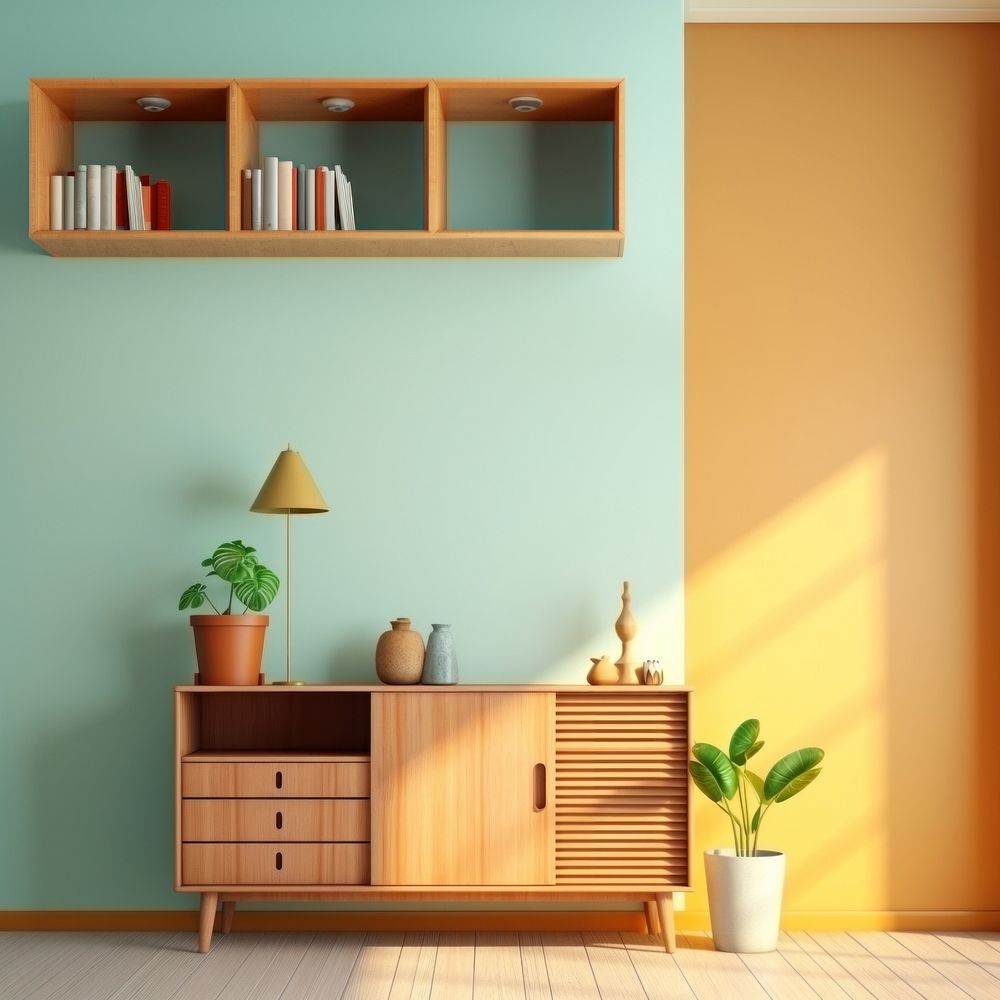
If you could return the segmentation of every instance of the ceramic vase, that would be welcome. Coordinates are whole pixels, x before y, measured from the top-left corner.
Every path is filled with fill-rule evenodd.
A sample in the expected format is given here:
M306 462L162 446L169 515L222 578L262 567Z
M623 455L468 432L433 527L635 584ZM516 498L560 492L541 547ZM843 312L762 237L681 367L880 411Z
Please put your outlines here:
M420 682L424 664L424 644L421 634L411 629L411 622L409 618L398 618L390 622L391 628L381 635L376 646L375 658L376 672L379 679L385 684L416 684Z
M423 673L423 683L431 685L452 685L458 682L457 660L454 645L454 640L450 625L442 624L432 624L432 632L428 638Z
M590 685L610 685L617 684L619 680L619 671L607 655L601 657L592 657L591 661L593 665L587 676L587 680Z
M736 856L733 848L705 851L706 876L713 941L716 949L724 952L753 953L775 951L778 941L786 857L780 852L759 850L747 857Z

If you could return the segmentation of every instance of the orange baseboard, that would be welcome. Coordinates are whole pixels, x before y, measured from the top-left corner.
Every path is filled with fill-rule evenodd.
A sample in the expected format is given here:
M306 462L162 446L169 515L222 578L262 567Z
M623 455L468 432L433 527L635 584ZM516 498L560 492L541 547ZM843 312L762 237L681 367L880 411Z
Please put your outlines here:
M234 931L548 931L646 931L642 911L315 911L257 911L236 909ZM787 912L781 923L785 930L1000 931L1000 911L968 911L930 910L926 911L819 911ZM199 914L194 910L59 910L55 911L11 910L0 911L0 931L196 931ZM679 931L710 930L707 911L677 911L676 920Z

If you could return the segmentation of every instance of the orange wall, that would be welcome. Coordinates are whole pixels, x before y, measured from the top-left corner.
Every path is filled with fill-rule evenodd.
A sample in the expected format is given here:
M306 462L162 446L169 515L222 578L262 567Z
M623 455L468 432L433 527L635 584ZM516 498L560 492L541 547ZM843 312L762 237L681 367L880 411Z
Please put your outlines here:
M799 745L818 744L828 751L825 774L801 797L772 811L761 843L790 853L786 908L792 921L832 912L849 924L860 913L1000 910L1000 701L998 681L1000 438L1000 25L700 25L687 27L687 148L686 537L688 677L697 694L697 736L721 743L740 719L757 714L763 721L764 762ZM697 848L727 843L728 824L718 812L698 806ZM699 890L687 907L706 908Z

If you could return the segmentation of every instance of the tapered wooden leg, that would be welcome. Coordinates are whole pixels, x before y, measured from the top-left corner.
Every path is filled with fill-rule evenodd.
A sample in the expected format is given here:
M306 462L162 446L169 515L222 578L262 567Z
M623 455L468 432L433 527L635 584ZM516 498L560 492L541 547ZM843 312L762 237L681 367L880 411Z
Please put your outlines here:
M207 953L210 948L218 901L218 893L212 892L206 892L201 894L198 949L200 953Z
M644 902L644 909L647 928L647 933L651 935L660 935L661 929L655 900L648 900Z
M236 901L223 901L222 908L221 932L228 935L231 931L236 905Z
M673 893L662 893L655 896L665 951L670 954L676 951L676 934L674 920Z

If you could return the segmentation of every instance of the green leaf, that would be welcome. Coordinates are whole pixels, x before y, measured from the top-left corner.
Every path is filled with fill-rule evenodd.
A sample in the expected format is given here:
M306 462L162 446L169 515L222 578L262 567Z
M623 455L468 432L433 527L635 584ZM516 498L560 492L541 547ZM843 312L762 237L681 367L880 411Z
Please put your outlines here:
M723 798L723 792L713 774L707 767L698 761L689 761L689 771L697 787L712 801L718 803Z
M758 805L751 822L751 833L756 833L759 827L762 814L762 806Z
M748 760L755 756L764 745L764 741L757 741L746 751L745 758Z
M795 751L783 757L771 768L764 782L765 799L769 801L778 798L794 780L817 766L824 759L824 751L816 746Z
M263 611L274 599L277 594L280 585L278 577L274 572L254 561L254 565L245 568L245 573L235 584L235 596L250 610L257 612Z
M764 787L764 780L757 774L747 769L743 772L753 787L760 802L765 802Z
M247 578L246 571L248 566L256 564L256 559L250 555L256 550L244 545L240 539L221 544L211 556L211 564L215 573L226 582L234 583Z
M740 724L734 732L730 742L729 755L732 763L741 766L745 764L747 759L747 752L754 744L759 734L760 728L760 723L758 719L749 719Z
M711 744L703 743L696 743L692 748L693 755L699 762L709 769L726 799L731 800L736 795L738 788L738 779L736 771L730 759L719 749Z
M822 769L817 767L806 772L793 779L782 792L778 794L775 801L780 802L786 801L811 784L820 773Z
M200 563L202 567L208 567L212 565L212 558L208 557Z
M197 583L191 585L182 593L178 607L179 610L184 610L189 608L196 609L202 606L205 601L205 594L206 588L204 584Z

